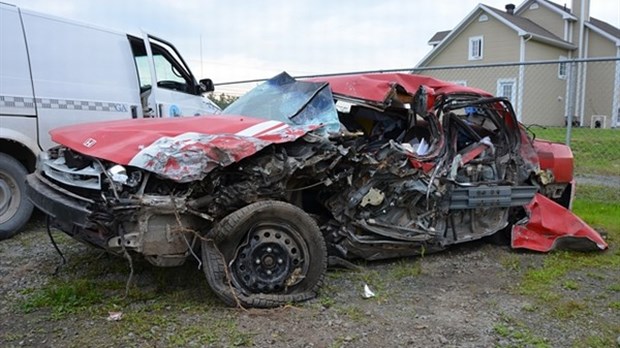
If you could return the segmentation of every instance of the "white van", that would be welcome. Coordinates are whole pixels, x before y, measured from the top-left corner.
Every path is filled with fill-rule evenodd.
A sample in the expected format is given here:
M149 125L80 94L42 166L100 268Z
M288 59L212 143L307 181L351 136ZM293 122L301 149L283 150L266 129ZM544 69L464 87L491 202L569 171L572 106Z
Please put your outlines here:
M208 79L197 81L180 54L170 43L145 33L138 37L21 9L12 5L0 3L0 239L8 238L18 231L28 220L34 207L24 196L24 180L27 173L34 170L36 154L53 146L48 133L50 129L70 124L128 118L186 116L219 112L219 108L202 94L213 90L213 82Z

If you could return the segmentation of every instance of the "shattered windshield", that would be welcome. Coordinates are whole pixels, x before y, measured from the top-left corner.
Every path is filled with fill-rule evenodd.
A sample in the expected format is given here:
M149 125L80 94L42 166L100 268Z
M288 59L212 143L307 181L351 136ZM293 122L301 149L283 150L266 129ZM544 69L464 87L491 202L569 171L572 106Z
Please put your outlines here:
M283 72L251 90L226 108L222 114L248 116L280 121L293 125L323 125L319 131L325 133L332 133L340 131L340 125L332 94L327 83L297 81L288 74Z

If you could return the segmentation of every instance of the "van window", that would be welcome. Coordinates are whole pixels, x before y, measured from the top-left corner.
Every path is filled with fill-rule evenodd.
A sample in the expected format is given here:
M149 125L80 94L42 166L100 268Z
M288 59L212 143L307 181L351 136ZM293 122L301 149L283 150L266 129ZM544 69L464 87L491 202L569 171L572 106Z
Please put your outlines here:
M164 89L168 89L191 94L195 94L196 86L194 79L187 69L184 69L181 63L175 58L177 55L175 51L152 41L151 39L151 48L155 70L157 86ZM149 65L149 61L143 41L135 39L137 40L131 40L140 85L141 94L147 91L151 88L152 80L151 71Z
M150 89L152 80L151 77L148 58L147 56L135 56L136 67L137 67L141 93L146 91L146 90Z
M159 87L179 90L183 92L187 92L187 81L172 63L163 56L161 55L156 55L153 57L154 61L155 71ZM135 59L139 77L141 91L149 89L152 83L151 72L149 66L149 61L147 56L136 56Z

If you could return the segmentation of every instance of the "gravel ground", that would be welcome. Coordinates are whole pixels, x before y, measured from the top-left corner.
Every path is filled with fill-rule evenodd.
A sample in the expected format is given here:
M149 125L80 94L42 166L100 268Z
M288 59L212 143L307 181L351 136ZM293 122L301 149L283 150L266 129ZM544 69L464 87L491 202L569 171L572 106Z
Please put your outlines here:
M620 190L620 176L608 176L589 174L591 175L576 175L575 179L578 185L591 185L604 186Z
M195 261L174 269L158 269L141 260L134 261L135 274L129 296L124 296L129 269L125 260L107 255L69 239L58 232L54 233L69 262L54 275L59 258L46 236L43 218L39 215L34 218L25 231L12 239L0 242L0 347L25 346L41 347L90 346L113 347L124 346L151 347L174 346L339 347L431 347L550 346L555 347L620 345L620 309L610 307L608 303L618 303L620 277L617 272L582 269L569 273L564 283L574 285L553 287L560 297L587 306L567 316L554 314L557 308L538 298L521 294L519 285L524 273L542 266L550 255L512 251L508 247L484 243L471 243L437 254L416 258L364 264L360 272L338 270L329 272L323 290L318 298L302 304L267 310L226 308L210 291ZM377 296L370 299L362 299L363 285L367 283ZM122 312L122 318L116 322L108 320L109 312ZM619 253L614 246L609 252Z

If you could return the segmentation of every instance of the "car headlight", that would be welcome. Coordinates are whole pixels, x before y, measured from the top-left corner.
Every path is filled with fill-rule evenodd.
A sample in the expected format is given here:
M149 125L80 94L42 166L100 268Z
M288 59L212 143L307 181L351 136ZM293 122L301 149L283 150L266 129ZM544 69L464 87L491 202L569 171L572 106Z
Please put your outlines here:
M119 165L114 165L107 170L107 173L110 178L114 183L121 184L126 184L128 179L127 171L126 170L123 166Z

